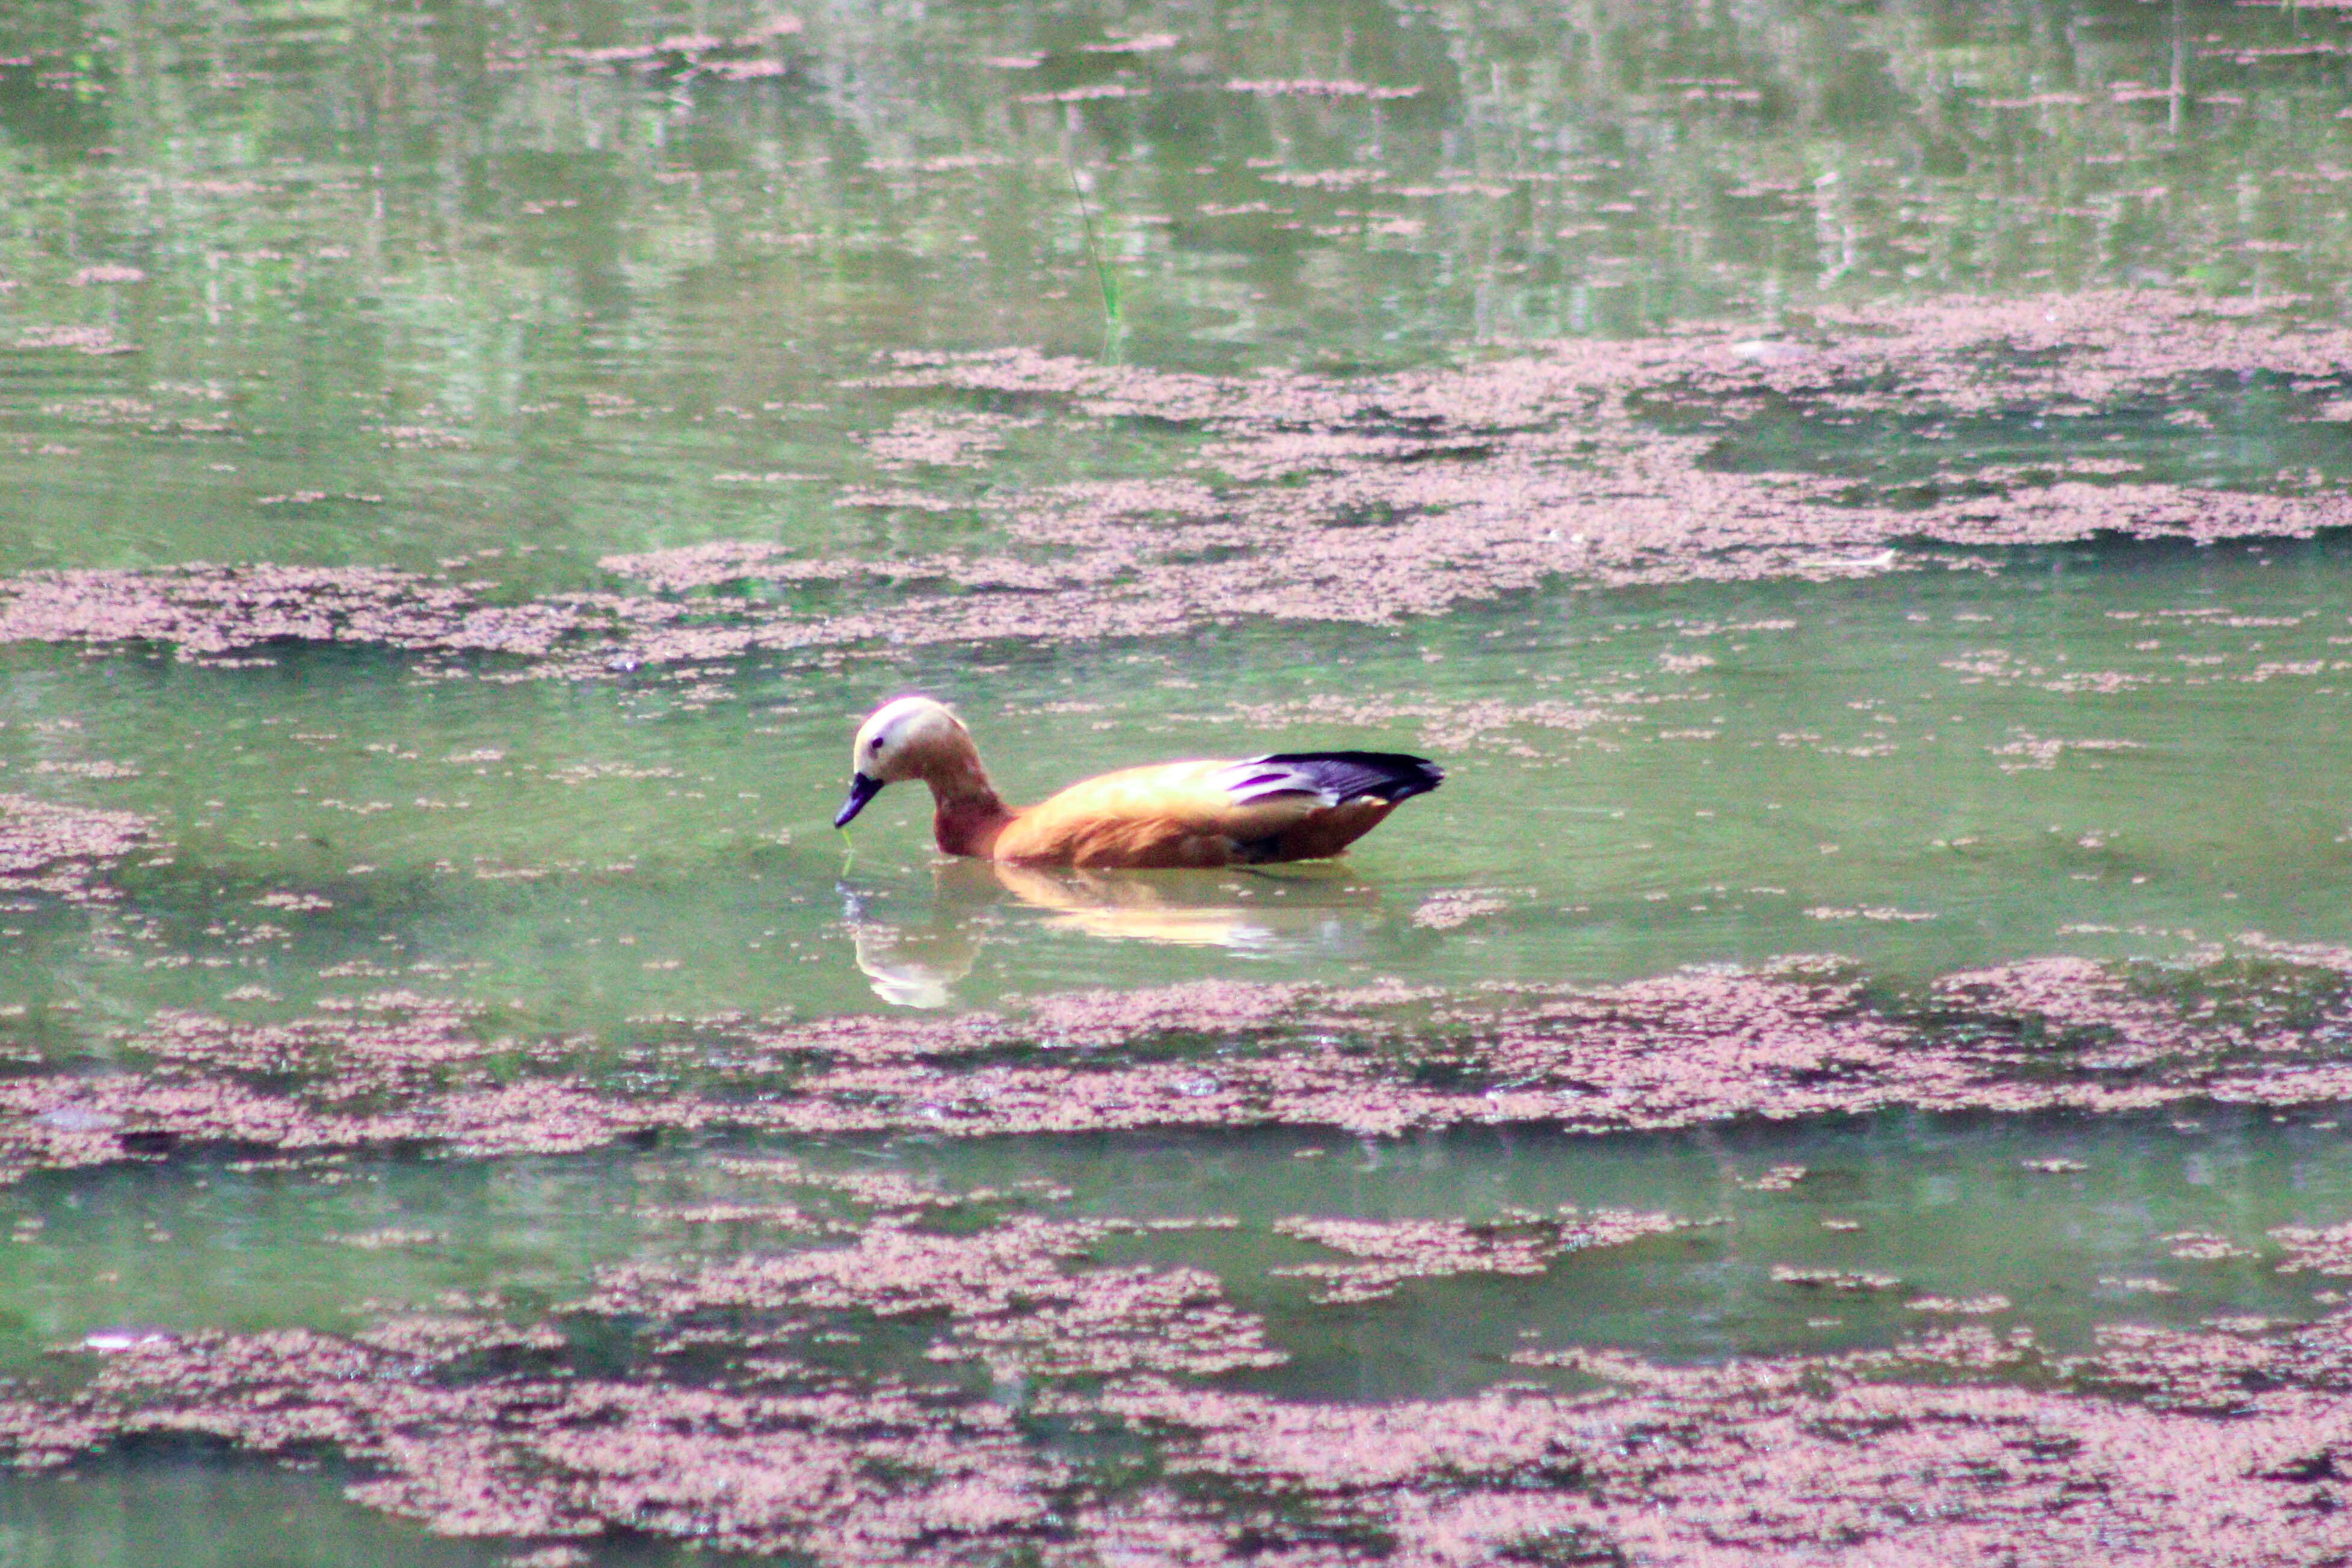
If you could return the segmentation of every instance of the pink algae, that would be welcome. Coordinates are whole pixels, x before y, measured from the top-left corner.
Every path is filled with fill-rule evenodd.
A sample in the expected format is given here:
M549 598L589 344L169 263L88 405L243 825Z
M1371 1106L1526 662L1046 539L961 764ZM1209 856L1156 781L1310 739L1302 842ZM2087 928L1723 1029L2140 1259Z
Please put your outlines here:
M934 1362L982 1361L1000 1380L1024 1375L1152 1372L1204 1375L1278 1364L1286 1358L1265 1344L1263 1323L1225 1305L1216 1277L1197 1270L1098 1270L1066 1274L1059 1261L1084 1254L1115 1228L1100 1223L1049 1221L1024 1215L975 1236L940 1236L885 1218L847 1247L740 1260L688 1271L648 1265L611 1274L583 1307L600 1313L670 1316L714 1311L861 1311L885 1318L944 1313L950 1331L926 1354Z
M2268 306L2149 290L1874 308L1825 318L1809 341L1743 340L1721 327L1630 341L1555 341L1482 363L1349 379L1293 371L1223 378L1052 357L1029 350L898 356L865 384L896 392L1020 402L1019 416L943 405L907 411L864 442L894 485L842 484L840 506L968 515L991 526L988 546L885 557L793 554L766 541L726 540L609 558L605 568L651 592L559 594L497 606L449 579L375 570L274 566L26 574L0 586L0 640L166 643L212 659L276 641L371 643L418 651L513 654L535 675L596 679L621 669L786 652L1019 639L1055 644L1170 635L1245 618L1390 624L1558 580L1608 585L1779 577L1832 580L1969 562L1958 549L2082 541L2102 534L2188 539L2306 536L2352 520L2334 490L2231 490L2145 481L2110 462L1951 472L1971 493L1914 507L1857 498L1844 480L1798 472L1727 472L1713 462L1721 437L1769 405L1843 420L1874 409L1908 417L2095 411L2128 399L2177 399L2181 383L2252 370L2324 381L2352 359L2352 331L2305 326ZM1054 420L1185 432L1175 472L974 490L960 472L997 459L1008 432ZM685 595L752 581L807 586L810 604ZM2120 690L2111 671L2064 678Z
M1388 1298L1407 1280L1476 1272L1536 1275L1566 1252L1622 1243L1682 1228L1687 1223L1668 1215L1603 1209L1587 1214L1567 1207L1555 1216L1517 1213L1481 1222L1449 1219L1370 1220L1297 1217L1275 1222L1274 1230L1360 1260L1348 1264L1313 1263L1277 1269L1276 1274L1307 1278L1317 1282L1316 1301L1327 1304L1361 1302Z
M1376 86L1348 78L1271 78L1264 79L1234 79L1224 83L1226 91L1268 97L1360 98L1374 100L1415 97L1423 90L1420 86Z
M997 1561L1464 1564L1523 1562L1943 1563L1994 1552L2022 1563L2305 1563L2352 1550L2336 1457L2352 1448L2352 1319L2218 1322L2200 1331L2109 1323L2088 1354L2044 1354L2026 1330L1958 1326L1881 1352L1668 1365L1604 1350L1523 1350L1515 1384L1461 1398L1373 1405L1302 1404L1248 1387L1287 1360L1282 1334L1202 1269L1105 1258L1155 1225L1037 1214L1048 1186L943 1191L902 1175L747 1155L724 1162L735 1180L772 1183L793 1199L674 1215L714 1233L688 1258L606 1268L578 1299L538 1316L495 1303L384 1320L362 1333L150 1334L110 1338L86 1386L0 1389L0 1441L20 1467L69 1466L126 1440L205 1439L260 1457L346 1461L355 1499L445 1531L544 1546L634 1531L847 1565ZM173 1016L129 1043L125 1071L0 1081L1 1134L13 1168L157 1156L159 1136L225 1142L275 1157L436 1139L485 1156L694 1126L992 1132L1278 1123L1373 1132L1518 1119L1593 1130L1911 1106L2025 1110L2346 1092L2336 1052L2352 953L2246 940L2193 978L2053 959L1953 975L1912 1007L1870 1003L1843 972L1818 961L1596 989L1209 985L1046 998L1005 1015L724 1025L731 1046L719 1076L627 1099L563 1076L564 1058L496 1036L467 1008L403 994L282 1025ZM1328 1303L1366 1306L1418 1278L1539 1274L1571 1249L1640 1241L1686 1222L1665 1215L1564 1211L1468 1221L1293 1217L1276 1228L1338 1258L1296 1269ZM2342 1225L2275 1232L2284 1270L2352 1273ZM357 1098L297 1085L343 1044L371 1092ZM1892 1291L1895 1280L1789 1270L1787 1290ZM2000 1299L1918 1296L1906 1303L1929 1319L2003 1312ZM432 1234L383 1229L338 1239L363 1249L435 1245ZM715 1245L740 1224L771 1227L754 1252ZM485 1071L493 1056L548 1074L502 1082ZM2214 1239L2183 1231L2167 1240L2195 1257Z
M971 504L1002 524L1014 555L929 557L869 568L908 583L932 577L970 591L737 629L743 646L1027 638L1060 641L1157 635L1242 616L1391 622L1561 578L1607 584L1759 576L1849 577L1933 563L1924 545L2020 545L2079 540L2102 532L2200 538L2305 534L2347 520L2341 497L2221 491L2124 481L2111 471L2014 475L1993 493L1914 508L1855 504L1838 483L1798 474L1727 474L1706 465L1716 437L1659 434L1646 411L1678 400L1721 412L1729 426L1756 395L1827 402L1845 382L1896 382L1885 406L1963 411L2147 394L2168 381L2255 364L2297 372L2348 350L2339 339L2179 295L2074 296L2016 308L1890 309L1837 323L1835 342L1788 355L1745 355L1704 331L1632 342L1547 344L1520 357L1457 369L1350 381L1289 371L1224 379L1055 359L1021 350L962 356L905 355L877 383L888 388L1052 401L1087 421L1135 419L1192 426L1212 437L1192 461L1198 479L1085 481ZM719 580L703 554L608 563L657 583ZM819 568L795 559L773 564L779 580L805 579ZM770 570L745 559L740 575L756 580Z
M397 647L544 654L581 625L577 612L551 603L501 609L481 605L466 590L446 580L383 569L192 565L155 571L71 570L28 573L0 583L0 641L115 643L140 641L175 644L184 659L194 660L276 643L359 643Z
M1224 1373L1265 1363L1264 1326L1192 1270L1089 1267L1097 1228L1018 1216L973 1235L926 1235L882 1216L845 1249L608 1271L590 1297L545 1318L443 1313L387 1319L362 1334L140 1335L107 1354L79 1392L13 1391L0 1402L0 1441L21 1468L58 1468L130 1438L203 1437L266 1458L337 1454L358 1472L349 1495L448 1533L547 1542L640 1531L836 1565L973 1563L1024 1550L1046 1562L1474 1564L1514 1561L1944 1563L1983 1555L2053 1564L2114 1558L2200 1564L2304 1563L2352 1549L2335 1458L2352 1439L2352 1321L2221 1322L2207 1333L2116 1326L2090 1354L2050 1356L2023 1334L1969 1327L1924 1335L1889 1351L1671 1366L1603 1351L1521 1352L1528 1375L1576 1377L1583 1392L1518 1383L1465 1397L1377 1405L1308 1405L1234 1387ZM929 1338L929 1365L985 1364L1001 1396L937 1378L828 1369L823 1346L896 1319ZM627 1367L575 1365L565 1324L608 1322L640 1347ZM1087 1459L1107 1440L1150 1463Z
M37 1071L0 1081L0 1175L104 1162L183 1143L302 1153L434 1145L473 1155L568 1151L698 1127L818 1135L905 1132L965 1137L1177 1128L1317 1126L1372 1137L1457 1126L1538 1124L1592 1134L1915 1109L1934 1113L2132 1113L2197 1102L2279 1108L2352 1101L2352 1071L2336 1042L2352 1012L2352 954L2248 939L2241 960L2215 956L2185 991L2180 977L2055 957L1950 977L1914 1005L1871 1004L1834 963L1789 961L1757 973L1685 973L1610 988L1494 985L1460 992L1213 982L1138 992L1084 992L1040 998L1014 1011L939 1018L840 1017L790 1026L711 1019L654 1051L657 1087L624 1093L581 1073L585 1045L489 1032L473 1008L401 993L324 1005L315 1015L264 1024L167 1011L126 1040L121 1070L98 1077Z
M70 807L19 794L0 794L0 891L47 894L72 902L100 902L120 898L120 892L100 879L103 873L149 838L150 823L134 813Z
M2287 1252L2287 1260L2277 1266L2283 1274L2308 1270L2328 1275L2352 1276L2352 1221L2330 1227L2283 1227L2269 1233Z

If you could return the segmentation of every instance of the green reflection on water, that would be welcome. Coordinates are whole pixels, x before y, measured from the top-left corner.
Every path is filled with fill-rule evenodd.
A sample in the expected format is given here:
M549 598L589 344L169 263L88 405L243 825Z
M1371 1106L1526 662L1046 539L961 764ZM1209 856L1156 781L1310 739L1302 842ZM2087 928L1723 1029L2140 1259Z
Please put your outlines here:
M835 8L780 34L772 5L728 0L680 19L656 7L446 4L260 8L229 16L61 3L11 6L0 31L0 567L256 559L417 566L491 546L483 572L530 589L590 580L601 554L730 537L888 551L939 524L835 510L830 488L878 476L851 434L887 426L897 403L848 384L877 350L1026 345L1093 355L1106 326L1081 214L1097 213L1126 357L1162 367L1394 369L1526 338L1652 331L1703 318L1797 329L1826 304L2155 284L2333 304L2347 268L2344 16L2328 8L2093 4L2053 20L1988 4L1532 13L1322 0L1121 14L1118 32L1171 37L1170 47L1106 52L1101 17L1079 7ZM1018 440L982 485L1125 466L1122 434L1064 429ZM1235 90L1231 84L1308 82L1411 89L1411 97ZM745 42L701 60L656 46L680 30Z
M396 1562L422 1568L484 1568L510 1560L509 1543L445 1541L360 1509L341 1498L341 1474L304 1474L176 1455L98 1463L63 1477L0 1478L0 1563L10 1568L128 1568L168 1564L174 1568L341 1568L352 1563ZM675 1554L598 1552L599 1563L668 1561Z

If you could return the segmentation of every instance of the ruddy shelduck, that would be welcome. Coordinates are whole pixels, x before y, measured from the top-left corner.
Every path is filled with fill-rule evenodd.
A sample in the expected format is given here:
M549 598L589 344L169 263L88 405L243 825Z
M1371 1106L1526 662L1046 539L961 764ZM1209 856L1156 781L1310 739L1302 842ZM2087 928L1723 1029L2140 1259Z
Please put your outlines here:
M1201 868L1333 857L1381 822L1400 800L1435 789L1444 776L1436 764L1414 756L1360 751L1286 753L1242 760L1185 760L1124 769L1084 780L1030 808L1010 809L994 791L967 727L945 706L929 696L908 695L888 702L865 721L854 744L851 789L834 823L844 828L889 782L920 779L933 791L935 841L942 852L1020 864L1138 869Z

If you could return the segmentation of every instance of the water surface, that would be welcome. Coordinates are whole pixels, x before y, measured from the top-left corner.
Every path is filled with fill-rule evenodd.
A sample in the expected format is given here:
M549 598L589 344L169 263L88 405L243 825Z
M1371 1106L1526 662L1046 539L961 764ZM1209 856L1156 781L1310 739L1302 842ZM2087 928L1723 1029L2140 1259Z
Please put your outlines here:
M0 20L0 594L26 604L67 580L168 598L198 565L378 570L514 615L770 636L657 659L580 632L550 651L450 652L394 629L206 647L201 613L176 635L28 634L0 646L0 789L30 803L137 814L138 845L87 868L100 894L12 885L0 910L0 1030L14 1079L333 1095L331 1062L275 1074L159 1047L202 1019L303 1030L443 1005L484 1051L417 1082L662 1101L688 1039L720 1079L737 1030L1018 1011L1044 998L1207 982L1425 988L1432 1009L1487 1005L1498 986L1606 988L1812 958L1898 1009L1972 972L2053 976L2046 1030L2071 1051L2115 1026L2093 976L2122 977L2203 1049L2258 1074L2292 1013L2300 1061L2333 1060L2352 915L2352 561L2341 533L2352 386L2339 356L2352 139L2342 11L2305 6L1778 5L1644 15L1310 1L1157 8L302 5L154 16L58 0ZM2055 1358L2107 1355L2120 1330L2274 1338L2341 1305L2273 1233L2352 1219L2336 1104L2213 1105L2168 1099L2112 1116L1875 1114L1582 1137L1541 1125L1350 1139L1327 1126L1151 1127L1065 1137L771 1139L677 1127L632 1147L488 1156L421 1139L351 1150L149 1141L0 1187L0 1375L47 1398L128 1363L88 1336L365 1335L421 1311L570 1325L572 1378L738 1377L749 1342L690 1375L587 1301L629 1268L692 1270L855 1243L896 1210L794 1187L815 1229L709 1216L781 1202L761 1159L964 1193L923 1227L1134 1221L1062 1269L1201 1270L1281 1359L1192 1381L1320 1408L1598 1385L1542 1354L1585 1349L1683 1369L1896 1351L1958 1324ZM832 831L857 717L910 688L955 701L1011 799L1130 761L1325 747L1416 750L1449 777L1337 865L1145 877L1003 873L936 857L912 786ZM341 1495L374 1473L321 1448L294 1469L150 1434L0 1490L0 1560L30 1564L662 1556L671 1535L447 1542ZM1603 557L1567 538L1530 579L1409 530L1530 444L1639 510L1673 488L1692 527L1757 517L1750 550ZM1279 1220L1503 1221L1562 1207L1669 1213L1685 1228L1331 1304L1290 1267L1338 1260ZM954 613L1087 617L1097 588L1267 558L1286 504L1328 559L1280 615L1196 595L1148 635L940 635ZM954 1312L914 1326L839 1325L824 1365L870 1393L964 1331ZM2108 298L2080 344L1979 340L1989 312ZM1115 486L1203 486L1205 510L1087 513ZM955 1364L957 1396L1023 1411L1055 1393ZM1558 365L1585 365L1607 397L1514 401ZM1466 587L1395 614L1352 607L1446 570ZM2231 985L2294 993L2240 1037ZM743 550L744 570L663 577L701 545ZM794 1092L781 1071L728 1081L751 1103ZM2244 364L2199 360L2200 334L2228 332ZM1152 1051L1239 1050L1215 1028Z

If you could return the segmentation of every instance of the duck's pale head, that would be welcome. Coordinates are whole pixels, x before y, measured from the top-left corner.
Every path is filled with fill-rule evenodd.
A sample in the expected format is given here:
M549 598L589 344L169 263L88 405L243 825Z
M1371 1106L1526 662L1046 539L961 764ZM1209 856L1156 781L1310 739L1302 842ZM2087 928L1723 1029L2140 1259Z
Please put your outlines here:
M834 821L836 827L845 827L884 786L891 782L927 779L966 766L976 754L968 730L946 706L929 696L915 695L897 698L877 710L861 727L853 746L853 777L847 799Z

